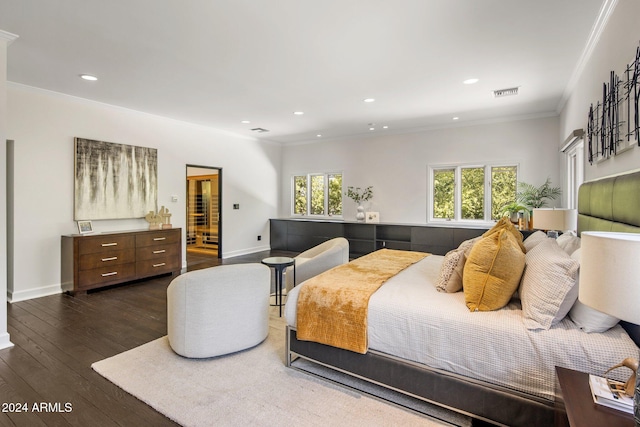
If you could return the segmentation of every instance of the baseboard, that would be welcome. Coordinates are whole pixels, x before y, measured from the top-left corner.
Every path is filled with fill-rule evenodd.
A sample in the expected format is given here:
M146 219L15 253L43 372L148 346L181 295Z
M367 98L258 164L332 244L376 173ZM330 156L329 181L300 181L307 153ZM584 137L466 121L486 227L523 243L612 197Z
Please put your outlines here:
M13 347L14 345L10 340L10 335L7 333L2 333L4 334L0 334L0 350L3 349Z
M223 259L230 258L238 256L246 255L258 252L269 251L271 246L267 245L263 245L265 246L261 246L250 248L244 249L236 251L227 252L223 252L222 257Z
M7 291L7 301L11 303L33 299L62 293L62 289L60 284L56 284L58 285L53 285L21 291L14 292L10 291Z

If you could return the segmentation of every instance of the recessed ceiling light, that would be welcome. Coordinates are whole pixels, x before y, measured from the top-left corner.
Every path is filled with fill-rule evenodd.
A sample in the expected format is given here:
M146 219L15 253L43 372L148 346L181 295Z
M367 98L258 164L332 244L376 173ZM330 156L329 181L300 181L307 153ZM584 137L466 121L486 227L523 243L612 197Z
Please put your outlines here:
M88 81L97 81L98 79L97 77L92 75L86 74L81 74L80 77L81 78Z
M370 103L375 102L375 99L373 98L368 98L364 99L365 104L366 103Z
M246 124L252 123L248 120L242 120L241 123Z
M384 127L383 125L383 129L388 129L389 126L385 125Z
M374 127L370 127L369 130L372 131L376 129Z
M459 120L459 117L453 117L452 120Z
M476 78L469 78L471 79L464 80L463 83L468 85L477 83L480 80Z
M301 111L296 111L292 114L297 115L302 115L305 113Z
M315 135L318 137L322 137L322 135L320 134Z

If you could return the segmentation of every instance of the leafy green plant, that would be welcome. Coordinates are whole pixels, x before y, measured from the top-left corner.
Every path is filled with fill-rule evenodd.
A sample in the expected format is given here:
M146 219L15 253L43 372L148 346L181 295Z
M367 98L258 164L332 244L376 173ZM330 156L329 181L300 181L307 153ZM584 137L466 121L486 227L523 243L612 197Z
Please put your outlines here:
M554 200L561 195L561 187L552 187L550 178L547 178L544 184L537 187L531 184L524 182L518 182L518 189L516 197L517 201L527 206L529 209L545 207L548 200Z
M503 216L510 216L526 210L529 210L528 206L527 206L516 201L503 206L500 210L500 214Z
M372 186L366 187L364 190L359 187L355 187L349 186L347 189L346 195L351 199L358 204L362 202L370 200L373 196Z

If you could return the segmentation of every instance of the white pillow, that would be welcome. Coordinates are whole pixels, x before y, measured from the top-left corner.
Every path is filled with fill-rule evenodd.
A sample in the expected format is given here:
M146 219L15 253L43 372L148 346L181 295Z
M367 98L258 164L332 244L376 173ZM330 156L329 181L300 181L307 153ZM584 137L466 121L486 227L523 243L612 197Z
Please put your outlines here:
M539 230L538 230L526 238L523 243L527 252L534 248L536 245L545 240L548 239L547 234L543 232Z
M558 244L567 254L572 255L576 250L580 248L581 243L581 239L579 237L575 236L566 233L559 236L556 240Z
M574 304L577 297L577 292L574 288L576 283L579 262L573 259L562 250L554 239L547 238L533 247L525 256L526 265L522 279L519 292L522 303L522 307L525 327L530 330L543 329L547 330L564 318L569 310Z
M588 333L597 332L604 332L616 325L619 321L619 319L594 309L584 304L577 300L569 312L569 316L574 323L581 329Z
M620 321L617 318L601 312L583 304L577 299L568 314L572 321L581 329L588 333L595 332L604 332L614 326ZM581 250L577 249L571 256L572 259L580 260L580 254ZM579 273L578 275L575 288L579 290Z

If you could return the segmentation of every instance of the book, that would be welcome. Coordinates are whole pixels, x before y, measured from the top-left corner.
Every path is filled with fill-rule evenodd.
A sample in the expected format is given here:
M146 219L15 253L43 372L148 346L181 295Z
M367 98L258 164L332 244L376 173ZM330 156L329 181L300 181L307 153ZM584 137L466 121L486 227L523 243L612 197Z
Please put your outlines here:
M633 413L634 407L633 398L625 395L622 391L624 388L624 383L616 381L609 380L610 383L615 384L618 391L613 391L609 384L605 378L593 375L589 375L589 383L593 399L595 403L615 409L629 413Z

